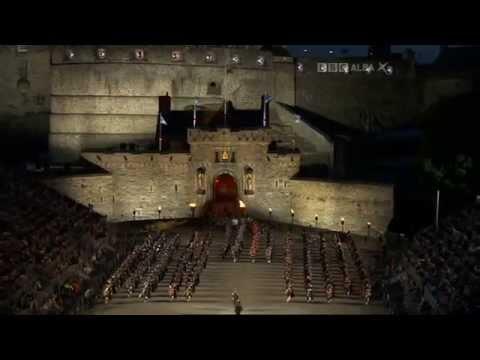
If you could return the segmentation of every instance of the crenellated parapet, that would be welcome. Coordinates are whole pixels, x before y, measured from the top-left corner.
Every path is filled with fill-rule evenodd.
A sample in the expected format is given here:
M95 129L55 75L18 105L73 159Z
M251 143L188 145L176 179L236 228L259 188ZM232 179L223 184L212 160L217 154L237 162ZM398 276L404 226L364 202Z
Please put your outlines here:
M215 131L208 131L200 129L188 129L188 144L201 143L227 143L234 142L237 144L242 145L246 143L253 143L253 142L265 145L269 145L272 140L270 132L268 129L247 130L237 131L232 131L227 128L223 129L219 129Z
M52 53L52 65L81 64L110 64L114 63L149 64L195 66L230 66L240 68L252 68L260 70L271 69L274 60L271 52L261 50L253 47L247 48L205 47L178 45L168 46L61 46L55 47ZM275 63L280 60L276 56Z

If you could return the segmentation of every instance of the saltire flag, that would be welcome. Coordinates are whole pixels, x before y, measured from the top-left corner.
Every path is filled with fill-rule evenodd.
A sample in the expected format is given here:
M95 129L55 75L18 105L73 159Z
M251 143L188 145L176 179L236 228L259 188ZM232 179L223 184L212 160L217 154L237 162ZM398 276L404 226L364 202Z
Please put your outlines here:
M168 125L165 119L161 113L160 114L160 123L163 125Z
M273 97L268 95L265 95L263 98L263 103L264 101L263 108L263 127L266 127L267 125L267 112L266 110L267 104L273 100Z

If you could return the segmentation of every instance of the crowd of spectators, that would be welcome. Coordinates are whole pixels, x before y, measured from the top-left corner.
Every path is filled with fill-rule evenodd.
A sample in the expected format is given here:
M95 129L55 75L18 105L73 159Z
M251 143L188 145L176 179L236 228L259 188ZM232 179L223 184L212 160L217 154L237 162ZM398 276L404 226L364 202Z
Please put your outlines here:
M0 170L0 200L2 204L0 215L1 230L0 241L0 288L3 312L19 314L73 314L83 312L94 305L96 297L101 294L102 285L106 275L129 251L128 242L119 242L114 232L109 231L104 217L48 188L41 183L2 166Z
M386 302L393 308L400 308L409 313L432 314L459 313L467 314L478 313L480 300L480 210L476 208L469 208L457 215L446 218L440 222L438 230L432 226L428 227L414 235L412 239L402 239L410 244L397 259L393 259L387 268L385 274ZM395 296L397 303L393 302L388 290L396 285L403 291L402 296Z

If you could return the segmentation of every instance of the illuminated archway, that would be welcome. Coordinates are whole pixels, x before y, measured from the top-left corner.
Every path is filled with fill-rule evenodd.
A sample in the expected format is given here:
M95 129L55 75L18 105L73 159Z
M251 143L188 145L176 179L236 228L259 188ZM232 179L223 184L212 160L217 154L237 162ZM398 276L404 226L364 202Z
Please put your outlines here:
M238 194L238 188L236 179L230 174L223 173L214 179L213 188L213 212L214 216L221 217L229 217L233 216L238 217L240 213Z

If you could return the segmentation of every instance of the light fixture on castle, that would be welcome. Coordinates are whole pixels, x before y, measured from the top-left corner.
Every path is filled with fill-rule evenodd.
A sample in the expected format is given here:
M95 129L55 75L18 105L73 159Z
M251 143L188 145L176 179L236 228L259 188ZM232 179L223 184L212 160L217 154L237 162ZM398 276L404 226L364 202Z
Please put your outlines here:
M161 205L159 206L158 207L159 220L161 218L162 206Z
M100 60L104 60L106 57L106 49L102 48L98 48L96 54L98 59Z
M272 211L272 208L270 208L268 209L269 213L269 218L271 219L273 209Z
M341 231L344 232L344 225L345 221L344 217L341 217L340 221L341 223Z
M66 48L65 55L68 60L72 60L75 56L75 54L73 50L71 49L67 49Z
M259 66L264 66L265 64L265 60L264 56L259 56L256 61Z
M294 223L294 219L295 213L293 209L290 209L291 218L292 220L292 225Z
M370 237L371 222L370 224L370 222L367 222L367 239L371 238Z
M191 210L192 216L193 219L195 216L195 210L197 205L195 204L197 203L190 203L189 206Z
M318 226L318 214L315 214L315 218L314 216L315 221L315 225Z
M144 50L142 49L135 49L134 53L136 61L137 60L144 60Z
M232 62L235 64L239 64L240 63L240 59L239 55L234 55L232 58Z
M303 63L298 63L297 66L297 71L302 72L303 72L304 68L304 67Z

